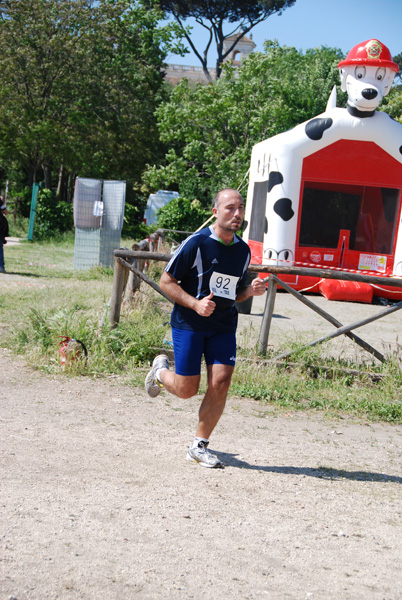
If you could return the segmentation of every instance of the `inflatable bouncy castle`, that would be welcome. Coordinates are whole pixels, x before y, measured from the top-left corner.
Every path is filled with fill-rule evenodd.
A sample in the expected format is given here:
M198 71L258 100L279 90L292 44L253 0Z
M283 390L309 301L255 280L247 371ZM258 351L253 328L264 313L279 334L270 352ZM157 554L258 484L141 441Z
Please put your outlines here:
M348 93L347 109L336 108L336 89L332 93L324 113L288 131L255 145L252 152L246 208L244 237L252 252L252 265L301 266L357 272L384 277L384 286L281 274L279 278L297 290L321 293L330 299L370 302L374 296L402 300L402 288L386 287L387 277L402 277L402 232L401 209L402 171L402 125L385 113L376 110L383 97L389 93L395 74L399 69L386 46L375 38L356 45L338 65L342 90Z

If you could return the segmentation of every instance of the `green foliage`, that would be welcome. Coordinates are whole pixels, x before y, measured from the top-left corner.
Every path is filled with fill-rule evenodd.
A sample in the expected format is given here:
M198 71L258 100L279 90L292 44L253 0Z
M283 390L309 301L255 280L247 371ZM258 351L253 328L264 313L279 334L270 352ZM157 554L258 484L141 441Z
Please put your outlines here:
M199 228L208 218L211 214L211 210L207 211L203 209L199 200L195 200L191 201L185 198L173 198L168 204L158 210L157 216L158 218L158 226L162 228L175 230L192 232Z
M164 61L169 52L183 50L176 38L177 26L170 24L160 26L159 22L163 15L159 10L145 8L140 0L20 0L16 2L0 0L0 160L9 172L17 167L25 170L30 185L44 172L47 179L46 186L50 188L52 169L62 165L65 172L95 177L139 180L145 164L157 158L158 140L154 112L164 93L163 71Z
M393 61L397 63L399 67L399 71L396 75L396 81L400 83L402 83L402 52L397 55L393 57Z
M401 85L391 89L389 96L385 97L381 110L385 111L388 114L393 118L401 123L402 123L402 87Z
M223 77L213 85L193 85L185 79L173 90L169 100L161 104L157 112L161 140L170 147L162 164L149 168L144 178L146 184L155 189L178 189L182 197L199 199L206 208L216 192L224 187L238 188L245 184L253 145L319 114L324 111L333 86L340 83L337 65L343 54L338 50L324 47L302 53L294 48L280 47L277 42L266 42L265 53L252 53L237 72L229 65L225 66ZM339 96L338 104L346 100L342 92Z
M11 217L8 218L9 224L9 231L10 237L14 237L23 238L27 237L29 225L29 219L18 216L15 222L13 218Z
M142 221L145 203L141 203L140 207L133 204L126 203L125 208L122 233L122 237L131 239L136 241L140 241L148 236L150 232L150 228L145 225Z
M287 369L282 366L271 364L254 366L250 363L237 365L231 390L240 396L251 398L286 409L323 411L329 413L339 413L352 414L369 419L400 423L402 422L402 373L391 360L382 368L383 376L375 385L365 373L351 375L340 361L332 361L332 368L324 368L325 360L319 357L315 349L315 367L313 368L305 353L304 360Z
M14 333L18 352L26 354L33 353L31 358L40 357L40 362L47 361L47 369L60 367L59 344L65 336L83 341L88 352L88 363L72 361L68 366L83 373L103 373L120 372L153 358L154 348L162 346L166 328L166 316L158 315L154 310L151 316L145 306L138 308L115 329L104 328L99 332L96 320L85 305L75 304L69 307L60 307L54 310L40 309L31 309L23 322Z
M39 191L38 195L35 219L34 234L35 239L41 240L53 237L63 233L69 231L73 228L73 209L72 205L66 202L57 200L51 190L44 189Z

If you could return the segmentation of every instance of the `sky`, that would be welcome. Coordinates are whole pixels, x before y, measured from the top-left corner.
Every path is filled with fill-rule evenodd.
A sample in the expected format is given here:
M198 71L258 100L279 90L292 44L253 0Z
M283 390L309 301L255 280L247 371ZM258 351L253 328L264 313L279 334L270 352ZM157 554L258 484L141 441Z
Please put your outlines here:
M263 51L263 42L268 39L277 39L281 45L293 46L300 50L324 46L340 48L345 54L354 46L368 39L377 38L390 49L392 57L402 52L402 0L296 0L296 4L283 12L281 16L273 15L250 31L259 51ZM201 65L195 55L191 53L182 58L174 55L169 56L167 62L195 66ZM195 24L193 34L196 40L196 47L203 49L206 44L206 35L202 27ZM208 56L208 66L215 67L216 53L211 49ZM227 23L225 33L230 30ZM186 24L192 24L189 19Z

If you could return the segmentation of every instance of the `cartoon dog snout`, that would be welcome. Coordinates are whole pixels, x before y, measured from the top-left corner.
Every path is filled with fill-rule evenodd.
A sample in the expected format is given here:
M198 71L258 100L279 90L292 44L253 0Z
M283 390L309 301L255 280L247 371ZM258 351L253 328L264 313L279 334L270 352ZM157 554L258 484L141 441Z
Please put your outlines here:
M362 90L362 96L367 100L371 100L375 99L378 95L378 91L373 88L366 88Z

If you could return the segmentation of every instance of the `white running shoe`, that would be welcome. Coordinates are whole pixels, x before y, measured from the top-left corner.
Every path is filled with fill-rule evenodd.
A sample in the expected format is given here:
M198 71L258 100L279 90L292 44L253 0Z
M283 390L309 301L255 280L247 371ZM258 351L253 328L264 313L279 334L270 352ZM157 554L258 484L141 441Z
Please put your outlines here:
M149 396L153 398L157 396L163 388L163 384L157 380L156 375L157 370L163 368L169 369L169 362L168 357L164 354L156 356L152 364L152 368L147 375L145 381L145 388Z
M200 441L197 447L189 447L187 454L187 460L193 462L197 463L204 467L211 468L219 468L223 467L223 465L216 456L212 455L208 448L208 442Z

